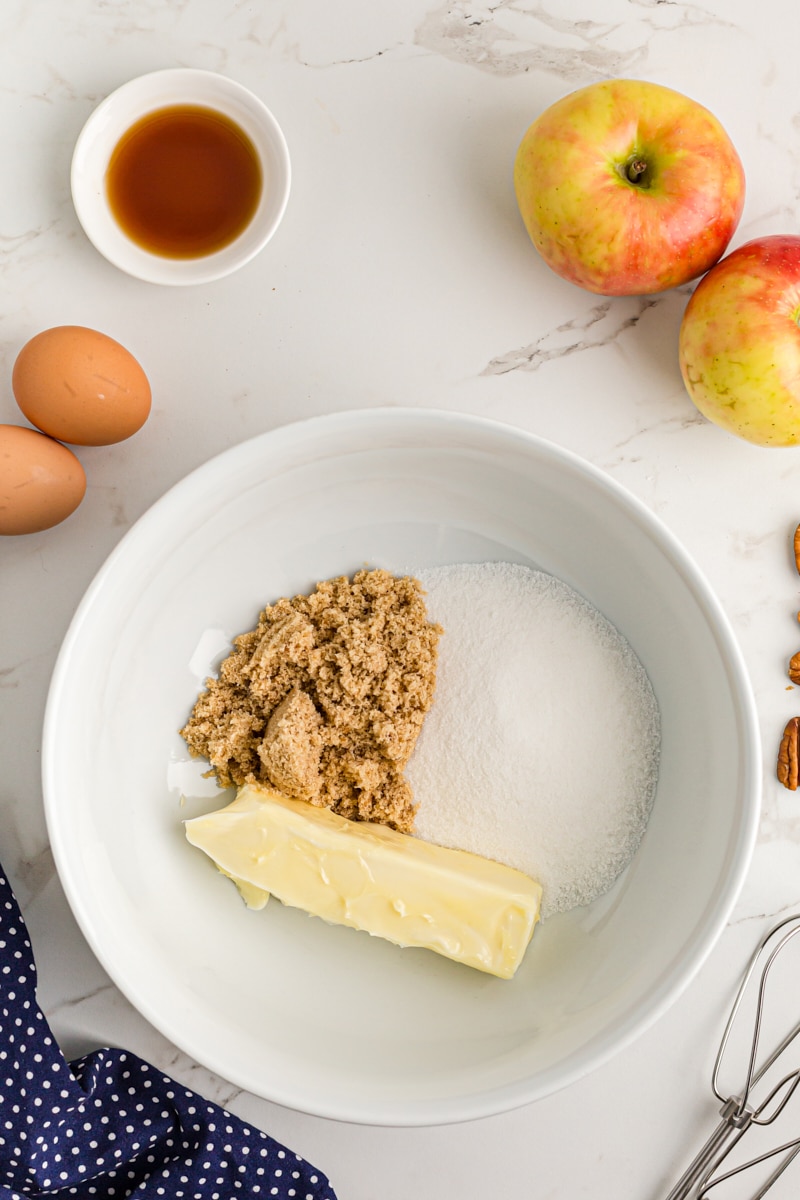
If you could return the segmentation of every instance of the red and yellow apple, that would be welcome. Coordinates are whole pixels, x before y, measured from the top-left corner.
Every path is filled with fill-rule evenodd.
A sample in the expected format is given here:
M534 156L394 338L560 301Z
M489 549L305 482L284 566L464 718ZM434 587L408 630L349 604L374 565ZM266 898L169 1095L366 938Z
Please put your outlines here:
M763 446L792 446L800 442L800 236L775 235L758 238L743 244L715 266L698 285L685 310L679 337L679 362L686 387L697 408L712 421L744 439Z
M514 183L520 212L534 245L553 271L583 288L605 295L647 294L675 287L706 272L723 254L741 217L745 187L744 172L736 150L717 118L699 103L671 89L641 80L611 80L584 87L550 106L526 131L515 158Z

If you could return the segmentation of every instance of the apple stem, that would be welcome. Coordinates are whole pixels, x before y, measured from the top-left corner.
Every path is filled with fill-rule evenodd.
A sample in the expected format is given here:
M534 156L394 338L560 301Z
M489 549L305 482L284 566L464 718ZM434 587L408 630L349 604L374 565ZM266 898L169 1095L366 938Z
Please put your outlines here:
M634 158L628 165L626 169L626 176L629 181L633 183L638 183L647 170L648 165L645 159L638 158Z

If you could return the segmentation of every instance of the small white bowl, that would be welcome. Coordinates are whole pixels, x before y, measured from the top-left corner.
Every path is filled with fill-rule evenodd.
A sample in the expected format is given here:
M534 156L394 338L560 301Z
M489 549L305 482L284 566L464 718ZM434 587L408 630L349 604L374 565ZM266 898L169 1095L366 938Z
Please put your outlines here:
M239 83L213 72L181 68L161 70L133 79L109 95L93 112L78 137L71 164L71 191L77 216L89 240L111 263L134 277L153 283L179 285L204 283L226 276L252 259L273 236L284 214L290 190L291 170L287 145L279 125L264 103ZM115 220L108 202L105 179L110 157L123 134L138 120L157 109L180 104L194 104L212 108L236 122L250 138L258 154L264 181L259 205L249 224L235 240L218 251L194 258L173 258L151 253L130 239Z

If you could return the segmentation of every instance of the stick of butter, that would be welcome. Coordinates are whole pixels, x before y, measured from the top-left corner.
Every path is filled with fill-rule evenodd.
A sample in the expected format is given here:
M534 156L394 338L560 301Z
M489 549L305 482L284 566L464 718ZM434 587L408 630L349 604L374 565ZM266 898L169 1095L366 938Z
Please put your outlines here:
M262 907L272 893L286 905L297 907L329 921L369 932L402 946L423 947L501 978L511 978L520 964L540 913L541 886L523 873L468 852L443 848L374 823L355 822L263 786L245 785L227 808L184 822L188 841L206 853L237 885L250 907Z

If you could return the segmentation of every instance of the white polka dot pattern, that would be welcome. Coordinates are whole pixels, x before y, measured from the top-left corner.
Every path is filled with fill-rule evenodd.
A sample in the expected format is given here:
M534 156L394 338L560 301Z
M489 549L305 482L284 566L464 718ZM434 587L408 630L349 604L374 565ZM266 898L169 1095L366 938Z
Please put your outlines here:
M104 1048L68 1064L56 1042L36 999L36 967L23 920L11 888L0 871L0 1195L8 1200L43 1197L120 1200L125 1197L177 1200L232 1200L235 1196L291 1200L337 1200L326 1177L264 1133L205 1100L128 1051Z

